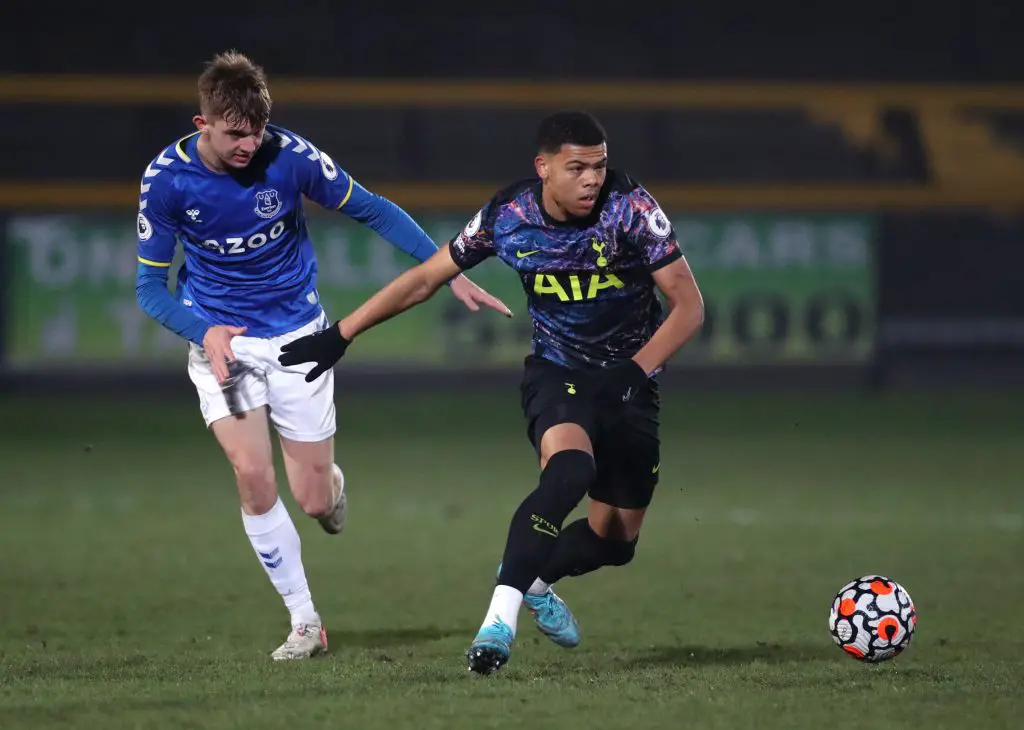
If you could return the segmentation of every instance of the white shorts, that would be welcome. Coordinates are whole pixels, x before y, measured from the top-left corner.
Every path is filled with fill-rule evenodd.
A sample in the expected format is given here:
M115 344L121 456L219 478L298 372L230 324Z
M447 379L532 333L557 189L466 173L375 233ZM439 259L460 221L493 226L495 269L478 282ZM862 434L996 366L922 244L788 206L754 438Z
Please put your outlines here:
M231 347L236 359L254 369L241 379L238 388L239 404L243 411L269 406L269 418L279 434L294 441L313 442L324 440L334 435L336 428L336 415L334 399L334 373L331 369L311 383L306 383L304 377L316 364L308 363L287 367L280 364L278 358L282 345L300 337L326 328L330 323L325 313L317 319L290 333L270 338L239 336L232 338ZM190 342L188 373L198 392L201 410L207 426L231 414L204 349Z

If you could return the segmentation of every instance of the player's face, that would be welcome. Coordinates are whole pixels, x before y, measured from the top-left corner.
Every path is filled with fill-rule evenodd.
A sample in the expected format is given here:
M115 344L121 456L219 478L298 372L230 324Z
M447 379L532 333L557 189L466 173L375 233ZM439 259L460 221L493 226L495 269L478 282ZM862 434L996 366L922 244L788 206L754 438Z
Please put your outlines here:
M586 217L593 209L607 174L607 145L603 143L596 146L563 145L557 154L540 154L535 161L537 172L543 183L549 199L563 215L555 217Z
M196 124L208 143L208 147L216 161L226 169L243 169L249 164L262 143L265 127L253 127L245 121L230 121L217 117L207 119L197 115Z

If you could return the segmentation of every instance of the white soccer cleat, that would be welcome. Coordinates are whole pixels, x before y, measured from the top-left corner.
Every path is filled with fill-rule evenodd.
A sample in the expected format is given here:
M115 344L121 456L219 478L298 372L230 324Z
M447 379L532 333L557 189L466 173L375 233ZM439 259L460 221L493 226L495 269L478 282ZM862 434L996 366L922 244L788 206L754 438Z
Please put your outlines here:
M333 468L333 488L334 500L332 508L325 514L317 518L324 530L330 534L340 534L344 529L347 522L347 497L345 491L345 483L344 476L340 468L334 463Z
M314 623L301 624L293 627L285 642L274 651L271 656L274 661L280 661L306 659L327 652L328 648L327 632L319 620Z

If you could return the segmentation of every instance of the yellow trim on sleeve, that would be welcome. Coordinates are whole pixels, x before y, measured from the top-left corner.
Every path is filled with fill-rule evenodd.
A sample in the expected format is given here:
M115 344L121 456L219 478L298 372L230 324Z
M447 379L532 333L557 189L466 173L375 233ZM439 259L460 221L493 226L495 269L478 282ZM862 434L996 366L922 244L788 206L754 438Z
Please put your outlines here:
M172 262L158 262L146 259L138 256L138 262L142 263L146 265L157 267L170 267Z
M349 175L349 183L347 191L343 199L339 204L336 209L339 210L346 204L350 197L353 189L354 183L353 179L351 175Z

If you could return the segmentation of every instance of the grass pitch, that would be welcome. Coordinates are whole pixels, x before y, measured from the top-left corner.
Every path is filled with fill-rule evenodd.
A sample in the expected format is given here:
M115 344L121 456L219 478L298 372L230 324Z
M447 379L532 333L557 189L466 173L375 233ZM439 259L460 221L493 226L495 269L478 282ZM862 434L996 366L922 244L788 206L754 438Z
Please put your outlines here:
M0 728L447 728L766 728L1018 728L1024 707L1024 499L1021 488L1024 396L727 396L667 393L664 399L662 479L632 565L565 581L557 587L583 624L584 640L575 650L561 650L539 635L525 610L510 664L489 679L467 673L463 654L484 615L511 512L537 479L514 392L482 397L433 396L404 401L339 394L339 460L346 472L352 513L346 534L330 538L287 501L301 533L308 576L331 639L331 654L310 662L276 665L267 657L287 632L287 616L244 536L229 468L203 426L196 403L76 401L4 400L0 405ZM832 596L848 580L877 571L905 585L920 611L917 633L905 655L880 667L857 664L833 645L825 624Z

